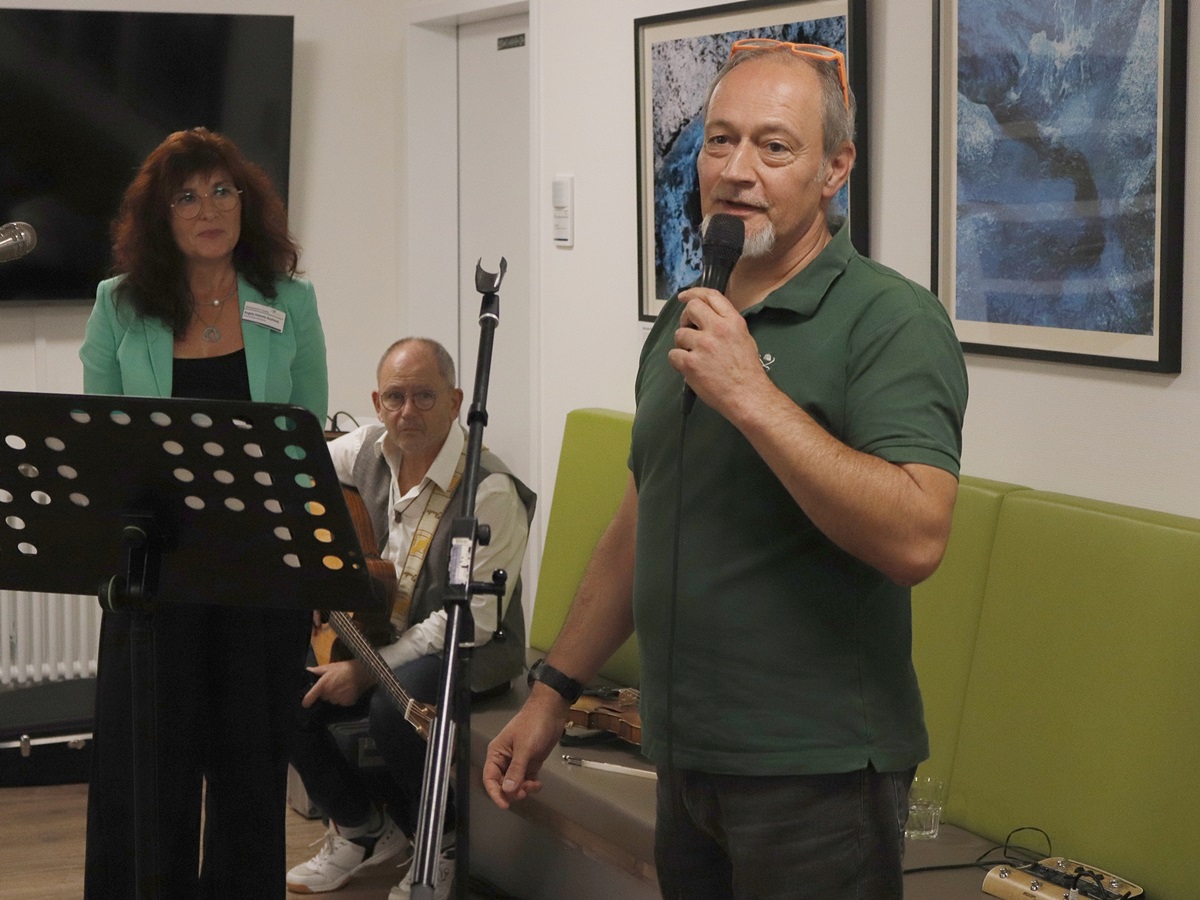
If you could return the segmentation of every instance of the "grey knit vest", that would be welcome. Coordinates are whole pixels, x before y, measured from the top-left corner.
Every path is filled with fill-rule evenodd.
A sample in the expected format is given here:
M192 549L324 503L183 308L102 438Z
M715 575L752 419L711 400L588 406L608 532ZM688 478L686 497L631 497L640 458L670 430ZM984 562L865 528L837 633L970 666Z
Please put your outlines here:
M508 638L502 642L492 640L474 649L471 659L471 689L475 692L485 691L511 680L523 672L525 659L525 631L521 580L518 576L502 623ZM444 606L446 581L449 569L450 541L453 520L463 514L466 499L459 483L434 534L415 585L407 623L411 627ZM369 428L351 473L352 482L359 491L370 514L381 552L387 541L391 511L389 493L392 475L386 460L374 448L384 429L382 425L374 425ZM479 464L479 482L492 474L503 474L511 479L526 510L527 521L532 521L537 496L509 471L499 458L484 449ZM496 602L490 595L487 602Z

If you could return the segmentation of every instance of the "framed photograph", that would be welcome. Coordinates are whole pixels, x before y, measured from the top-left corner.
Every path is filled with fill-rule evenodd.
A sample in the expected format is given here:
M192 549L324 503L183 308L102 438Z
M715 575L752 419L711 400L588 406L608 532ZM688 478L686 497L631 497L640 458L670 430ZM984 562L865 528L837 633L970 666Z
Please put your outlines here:
M948 308L965 351L1167 373L1180 372L1187 3L1183 0L1120 0L1091 4L1054 4L1039 0L935 0L933 287Z
M757 37L829 46L845 54L848 80L857 100L857 160L849 181L832 205L830 215L848 219L852 241L861 253L868 253L867 193L866 0L794 0L790 2L743 2L635 19L635 33L639 239L639 320L654 320L667 299L697 280L701 271L700 210L695 160L703 137L702 109L710 81L727 59L734 40Z

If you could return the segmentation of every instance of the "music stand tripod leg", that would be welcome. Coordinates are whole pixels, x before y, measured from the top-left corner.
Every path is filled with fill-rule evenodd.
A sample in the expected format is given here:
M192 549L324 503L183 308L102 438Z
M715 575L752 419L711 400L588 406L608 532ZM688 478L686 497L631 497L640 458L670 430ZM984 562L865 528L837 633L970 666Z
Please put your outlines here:
M130 640L132 733L133 738L135 873L138 900L155 900L160 897L163 879L158 825L157 694L155 661L154 584L160 561L152 517L129 515L120 539L126 555L126 575L112 577L100 586L99 597L102 606L113 611L128 610L131 617Z

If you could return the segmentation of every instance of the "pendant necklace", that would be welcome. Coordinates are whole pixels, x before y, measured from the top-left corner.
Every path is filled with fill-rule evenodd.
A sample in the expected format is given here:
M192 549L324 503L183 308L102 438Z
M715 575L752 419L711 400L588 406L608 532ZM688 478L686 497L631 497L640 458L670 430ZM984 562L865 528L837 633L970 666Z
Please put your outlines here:
M217 309L212 323L208 323L200 316L198 306L194 305L193 310L194 314L205 327L202 333L202 339L209 343L218 343L222 337L222 333L216 324L219 319L224 302L230 298L237 290L236 276L233 284L228 292L222 297L212 299L211 304Z

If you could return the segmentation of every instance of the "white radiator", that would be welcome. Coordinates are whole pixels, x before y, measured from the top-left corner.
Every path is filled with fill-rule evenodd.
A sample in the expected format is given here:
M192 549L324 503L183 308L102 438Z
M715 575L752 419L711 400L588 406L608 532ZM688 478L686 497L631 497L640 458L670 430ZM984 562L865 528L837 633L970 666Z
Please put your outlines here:
M101 609L95 596L1 590L0 595L0 686L33 684L41 682L90 677L96 674Z

